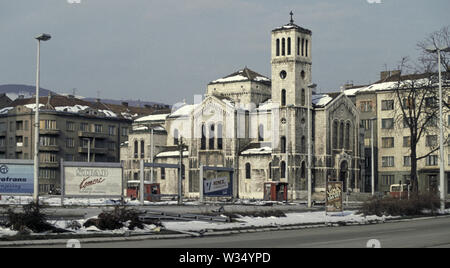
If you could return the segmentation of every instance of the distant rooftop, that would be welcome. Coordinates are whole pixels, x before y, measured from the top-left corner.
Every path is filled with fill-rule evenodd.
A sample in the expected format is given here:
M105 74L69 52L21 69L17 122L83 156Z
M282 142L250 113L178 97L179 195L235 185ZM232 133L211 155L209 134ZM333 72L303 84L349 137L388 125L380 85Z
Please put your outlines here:
M212 84L227 83L234 82L251 81L263 83L269 85L271 84L271 80L268 78L258 73L253 71L246 67L244 69L240 70L222 78L213 81L208 84Z

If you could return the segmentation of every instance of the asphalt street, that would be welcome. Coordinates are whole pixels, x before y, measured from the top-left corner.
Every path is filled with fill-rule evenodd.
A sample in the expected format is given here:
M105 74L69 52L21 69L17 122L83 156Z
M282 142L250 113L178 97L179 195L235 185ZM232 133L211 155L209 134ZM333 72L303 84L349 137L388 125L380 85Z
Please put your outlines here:
M87 244L82 244L82 248L366 248L369 240L375 239L379 241L382 248L420 248L439 247L450 248L450 216L445 218L425 219L402 222L358 226L336 227L283 231L249 233L225 236L167 240L153 240L126 242L97 243ZM55 247L65 247L64 245L60 245Z

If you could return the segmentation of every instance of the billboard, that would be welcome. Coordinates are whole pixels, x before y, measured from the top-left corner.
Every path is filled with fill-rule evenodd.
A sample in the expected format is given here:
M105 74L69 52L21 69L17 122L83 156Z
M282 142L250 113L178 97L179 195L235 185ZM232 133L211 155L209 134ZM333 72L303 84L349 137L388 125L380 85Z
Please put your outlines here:
M332 181L334 182L329 182L327 183L326 196L326 212L343 212L343 183L341 182L336 182Z
M0 194L8 194L29 195L33 195L34 189L34 164L6 164L0 163Z
M122 196L122 167L108 167L86 166L64 166L64 196L76 196L85 197L94 196L98 197L105 196L105 197Z
M203 183L203 192L204 196L211 197L226 197L233 196L232 174L228 171L208 171L207 174L207 178L204 178Z

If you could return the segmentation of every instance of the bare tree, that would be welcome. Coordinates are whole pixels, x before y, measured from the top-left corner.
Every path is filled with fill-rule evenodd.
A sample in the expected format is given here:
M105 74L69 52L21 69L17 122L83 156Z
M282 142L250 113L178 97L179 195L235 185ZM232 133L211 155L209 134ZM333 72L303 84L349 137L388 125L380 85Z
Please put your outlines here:
M450 36L449 27L447 26L429 36L423 41L418 43L418 47L422 50L422 54L418 61L413 63L406 58L403 58L399 67L400 72L395 77L391 77L391 81L396 83L393 89L394 97L398 105L394 112L397 126L403 127L402 133L409 133L409 143L411 167L410 178L413 193L418 193L419 189L418 185L418 162L433 155L439 148L438 136L439 130L439 96L438 85L437 58L436 54L431 54L425 51L429 47L439 48L450 45ZM450 63L450 55L447 53L442 53L442 63L444 72L443 81L448 81L448 75ZM448 96L448 91L449 85L444 82L444 96ZM425 139L426 150L423 150L420 144ZM443 101L448 108L447 97L444 97ZM448 132L448 124L445 124L444 132ZM448 109L445 109L443 113L448 114ZM449 143L447 137L445 144Z

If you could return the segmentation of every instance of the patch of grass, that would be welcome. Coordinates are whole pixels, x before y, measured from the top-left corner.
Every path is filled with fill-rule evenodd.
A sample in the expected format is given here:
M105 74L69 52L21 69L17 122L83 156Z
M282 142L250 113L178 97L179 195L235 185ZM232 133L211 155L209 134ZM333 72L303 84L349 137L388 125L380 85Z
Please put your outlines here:
M422 195L411 196L411 199L403 199L401 200L390 197L381 198L377 197L371 199L365 202L359 212L365 215L390 216L418 216L422 215L429 214L435 215L439 209L440 205L440 200L436 195L428 194L420 194Z

